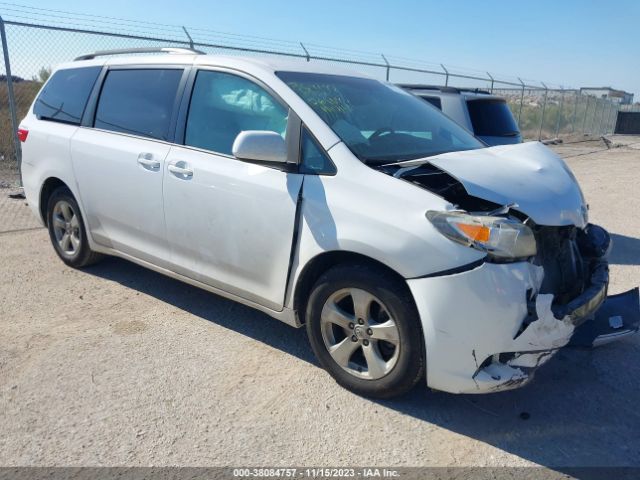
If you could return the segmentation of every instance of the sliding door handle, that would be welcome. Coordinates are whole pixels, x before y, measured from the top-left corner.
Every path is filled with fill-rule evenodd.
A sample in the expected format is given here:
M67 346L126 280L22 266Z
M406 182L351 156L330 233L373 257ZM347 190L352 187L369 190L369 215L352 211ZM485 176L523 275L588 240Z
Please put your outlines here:
M153 155L150 153L140 153L138 157L137 162L145 168L151 170L160 170L160 162L153 159Z

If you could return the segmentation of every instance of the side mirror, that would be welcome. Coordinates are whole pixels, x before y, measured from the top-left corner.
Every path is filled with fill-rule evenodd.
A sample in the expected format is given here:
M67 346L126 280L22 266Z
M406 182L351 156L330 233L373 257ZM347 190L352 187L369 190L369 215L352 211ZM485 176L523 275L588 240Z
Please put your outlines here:
M265 131L252 130L248 131L242 131L236 138L232 147L232 152L236 159L260 162L286 163L287 159L287 147L284 139L278 133L271 131Z

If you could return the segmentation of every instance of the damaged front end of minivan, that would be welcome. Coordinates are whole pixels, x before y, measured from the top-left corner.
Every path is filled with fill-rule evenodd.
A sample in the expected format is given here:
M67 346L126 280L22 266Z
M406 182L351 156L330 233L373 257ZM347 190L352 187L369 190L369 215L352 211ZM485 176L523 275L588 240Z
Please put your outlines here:
M602 227L588 223L586 204L576 180L562 160L540 143L450 153L422 160L384 166L384 172L440 195L452 205L449 211L426 211L426 216L438 231L453 241L487 253L482 261L447 271L408 280L422 319L427 353L427 379L429 387L456 393L480 393L513 389L530 381L535 371L563 347L570 345L589 347L608 342L637 331L640 320L640 302L638 289L607 297L609 278L607 256L611 248L611 237Z

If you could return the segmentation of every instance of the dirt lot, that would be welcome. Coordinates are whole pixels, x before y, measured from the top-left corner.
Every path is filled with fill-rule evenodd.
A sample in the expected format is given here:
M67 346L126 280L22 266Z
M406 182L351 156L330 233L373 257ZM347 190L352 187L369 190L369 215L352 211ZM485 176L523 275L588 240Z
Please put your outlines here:
M45 230L38 227L23 201L6 199L6 190L0 190L0 339L0 465L108 465L365 466L506 465L585 466L640 465L640 335L593 351L564 350L540 371L535 382L518 391L482 396L458 396L428 391L423 384L400 400L379 402L361 398L339 388L314 360L303 330L295 330L250 309L161 276L119 259L109 259L83 272L66 268L54 255ZM581 183L591 207L591 219L614 233L611 293L616 293L640 284L640 148L640 139L615 139L633 146L608 150L596 142L554 147L567 158Z

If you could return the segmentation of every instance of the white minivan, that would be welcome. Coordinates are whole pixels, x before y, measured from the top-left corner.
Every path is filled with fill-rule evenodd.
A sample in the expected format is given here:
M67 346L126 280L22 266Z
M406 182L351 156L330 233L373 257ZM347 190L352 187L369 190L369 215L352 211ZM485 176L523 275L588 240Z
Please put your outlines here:
M638 289L607 299L609 234L588 221L586 204L576 180L563 160L538 142L489 148L426 102L390 84L346 71L305 63L203 55L193 51L159 49L167 54L121 56L121 51L98 52L57 67L20 125L23 183L29 205L48 228L53 247L65 264L84 268L106 255L115 255L260 310L297 328L305 324L317 361L342 385L364 396L389 397L403 393L421 379L431 388L457 393L482 393L516 388L531 379L534 371L573 338L584 345L607 341L638 329Z

